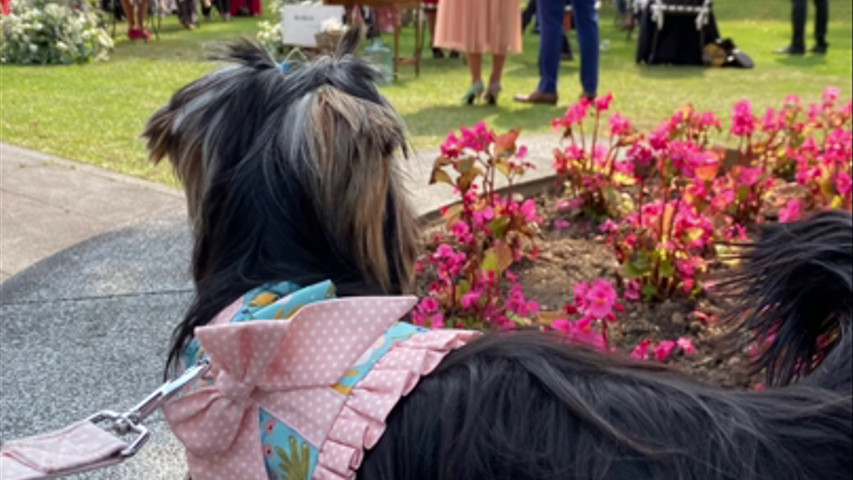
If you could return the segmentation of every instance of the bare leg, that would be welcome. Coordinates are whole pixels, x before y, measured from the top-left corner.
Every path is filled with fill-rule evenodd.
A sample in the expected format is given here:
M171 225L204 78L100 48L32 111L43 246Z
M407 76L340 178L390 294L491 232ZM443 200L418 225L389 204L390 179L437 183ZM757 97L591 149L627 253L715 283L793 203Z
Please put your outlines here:
M129 30L134 30L138 29L136 21L137 18L135 13L133 4L128 0L120 0L126 17L128 21Z
M489 83L491 85L500 85L502 77L502 73L505 63L506 55L499 55L495 54L493 57L493 62L492 71Z
M482 54L478 53L468 52L468 64L471 75L472 80L472 84L482 83L482 76L481 72L482 62Z
M140 0L140 3L138 7L137 14L137 25L140 30L144 30L145 22L148 11L149 5L149 0Z
M482 54L480 53L468 52L468 65L472 80L472 86L463 97L463 102L467 104L473 104L476 99L481 96L484 90L481 71L482 65Z
M495 105L497 102L497 98L501 90L501 83L502 73L506 58L506 54L500 55L495 54L493 57L493 65L488 87L486 91L485 98L486 102L491 105Z

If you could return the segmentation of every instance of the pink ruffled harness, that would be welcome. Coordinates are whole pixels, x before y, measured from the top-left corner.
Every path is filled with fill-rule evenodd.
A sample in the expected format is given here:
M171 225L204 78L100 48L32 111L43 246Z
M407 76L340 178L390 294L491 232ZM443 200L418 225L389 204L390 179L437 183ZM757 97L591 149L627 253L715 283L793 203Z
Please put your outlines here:
M241 323L229 323L242 308L258 299L244 297L222 311L210 325L195 330L202 353L212 364L206 377L164 406L164 413L175 434L186 447L190 474L194 480L247 478L252 479L278 478L330 480L353 479L366 451L374 446L383 434L387 416L399 400L413 390L421 377L430 373L449 352L480 336L479 332L460 330L427 330L398 321L416 304L416 297L357 297L323 300L290 308L289 313ZM272 307L292 303L291 295L270 303Z

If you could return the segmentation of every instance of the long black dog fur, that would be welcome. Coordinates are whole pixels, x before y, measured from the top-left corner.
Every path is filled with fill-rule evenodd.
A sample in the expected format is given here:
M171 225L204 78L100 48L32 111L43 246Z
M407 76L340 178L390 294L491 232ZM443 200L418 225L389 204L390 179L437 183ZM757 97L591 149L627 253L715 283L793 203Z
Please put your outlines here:
M771 370L773 383L783 385L821 363L801 382L760 392L725 390L700 384L659 366L631 361L561 344L558 340L539 333L496 334L453 353L392 412L386 434L368 454L358 474L361 479L514 479L594 479L633 480L656 479L844 479L853 476L853 427L851 319L853 232L850 213L827 212L804 222L766 226L759 242L749 248L737 278L742 295L738 311L748 312L744 325L758 341L775 332L775 341L757 362L760 367L783 366ZM824 344L824 337L835 338L830 347Z
M384 436L366 455L357 475L360 480L547 480L636 480L655 479L740 480L849 479L853 474L853 401L851 397L851 316L853 236L850 213L832 212L801 222L766 227L759 241L747 249L740 272L731 280L741 296L735 312L747 339L769 344L756 365L767 370L771 387L765 393L725 390L690 380L662 366L592 352L541 332L495 333L453 352L392 410ZM246 41L232 46L226 56L235 65L189 84L152 118L145 132L154 160L168 154L187 190L195 241L193 270L198 296L175 333L170 356L173 363L197 326L203 325L243 292L267 282L288 280L305 283L329 278L342 285L341 295L406 292L412 243L411 224L390 153L405 147L400 124L373 85L375 73L352 55L357 40L351 34L338 57L306 64L292 74L282 75L264 50ZM332 186L316 184L318 178L336 181L361 175L354 199L379 218L384 245L386 276L369 253L349 247L372 229L369 219L353 220L360 212L325 211L316 191L332 191ZM313 109L335 129L332 171L318 176L304 170L318 162L293 120L309 97L322 100ZM387 173L385 180L362 174L366 167ZM378 135L376 145L361 143L370 131ZM337 220L354 225L342 230L330 225ZM351 118L346 115L371 110L368 118Z

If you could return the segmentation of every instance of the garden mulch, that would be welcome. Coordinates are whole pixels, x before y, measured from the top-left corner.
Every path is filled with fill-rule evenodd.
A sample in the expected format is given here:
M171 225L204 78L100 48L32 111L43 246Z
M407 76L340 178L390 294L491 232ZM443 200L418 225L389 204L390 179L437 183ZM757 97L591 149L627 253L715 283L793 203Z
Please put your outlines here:
M671 340L684 336L693 338L698 352L688 355L674 353L667 363L694 377L720 386L750 388L760 381L760 376L750 374L750 360L744 351L732 350L726 336L730 329L722 323L727 309L726 301L712 291L693 298L676 294L669 300L653 303L628 301L611 330L611 341L620 352L628 353L646 337L654 341ZM540 255L537 261L523 261L517 269L527 297L539 300L543 310L556 311L573 298L572 287L576 282L602 277L619 283L621 268L593 220L558 211L557 204L559 197L542 193L537 198L541 215L552 222L542 225L542 237L539 243ZM556 228L553 221L560 218L570 221L568 228ZM716 275L724 276L726 271L716 271Z
M733 346L727 334L732 330L723 320L728 309L726 300L712 291L695 298L677 294L662 302L624 301L625 312L617 314L617 322L610 327L610 340L617 353L627 355L645 338L652 341L675 340L682 336L692 338L697 351L688 355L675 351L665 363L693 378L718 386L743 389L753 388L764 379L750 370L750 358L745 349ZM613 280L619 291L623 291L620 274L622 269L598 228L598 221L558 209L557 203L565 199L555 193L555 188L534 195L541 216L545 219L540 225L540 234L536 244L540 250L539 256L535 261L525 258L509 268L519 276L526 298L537 300L543 312L561 312L565 304L573 300L573 286L578 282L602 278ZM443 220L437 219L426 231L424 238L427 243L442 228ZM569 227L558 228L554 225L556 219L568 220ZM423 280L419 285L420 293L425 294L429 286ZM724 276L726 267L718 266L714 274Z

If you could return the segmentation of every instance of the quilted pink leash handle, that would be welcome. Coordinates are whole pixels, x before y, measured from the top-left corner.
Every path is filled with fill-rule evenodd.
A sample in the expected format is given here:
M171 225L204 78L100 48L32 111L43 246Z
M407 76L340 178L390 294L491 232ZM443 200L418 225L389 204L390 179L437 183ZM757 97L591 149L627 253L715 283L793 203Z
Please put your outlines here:
M161 386L133 408L123 413L106 410L59 430L26 438L5 442L0 449L0 480L26 480L56 478L115 465L135 455L149 439L151 432L141 423L184 387L202 376L210 369L206 362L189 369L180 377ZM133 440L129 442L119 437L134 434Z

